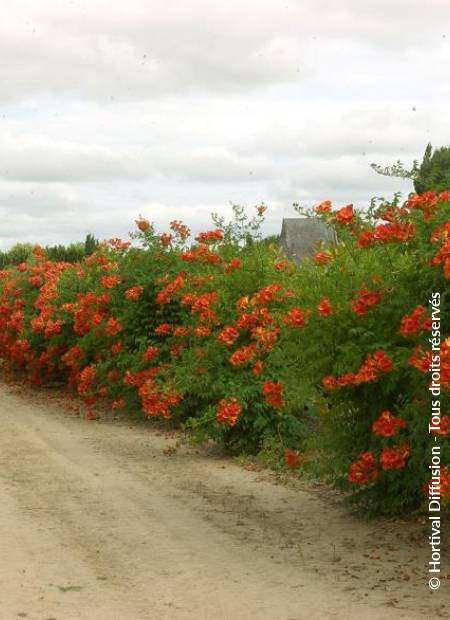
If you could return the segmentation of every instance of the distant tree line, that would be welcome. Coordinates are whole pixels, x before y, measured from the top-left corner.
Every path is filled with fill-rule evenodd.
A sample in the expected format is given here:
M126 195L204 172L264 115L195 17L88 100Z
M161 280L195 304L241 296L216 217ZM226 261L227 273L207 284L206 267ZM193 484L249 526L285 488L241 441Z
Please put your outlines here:
M83 242L72 243L66 246L61 244L53 246L47 246L43 248L47 258L53 261L71 262L72 263L77 262L94 252L98 245L98 241L92 234L88 234ZM0 251L0 269L19 264L28 260L32 254L35 246L30 243L17 243L8 251Z

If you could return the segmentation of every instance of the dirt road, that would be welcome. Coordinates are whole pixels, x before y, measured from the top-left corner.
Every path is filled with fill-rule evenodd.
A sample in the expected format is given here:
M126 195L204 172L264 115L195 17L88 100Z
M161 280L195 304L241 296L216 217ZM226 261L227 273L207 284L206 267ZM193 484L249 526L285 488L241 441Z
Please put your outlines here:
M33 393L1 384L0 389L0 620L23 618L30 620L229 620L404 619L449 617L449 582L433 595L428 590L424 565L427 560L426 533L420 526L382 521L365 523L347 515L330 493L278 485L269 473L247 471L229 460L184 447L171 454L175 439L152 430L148 425L130 424L123 420L88 421L69 415L58 398L52 399L43 392Z

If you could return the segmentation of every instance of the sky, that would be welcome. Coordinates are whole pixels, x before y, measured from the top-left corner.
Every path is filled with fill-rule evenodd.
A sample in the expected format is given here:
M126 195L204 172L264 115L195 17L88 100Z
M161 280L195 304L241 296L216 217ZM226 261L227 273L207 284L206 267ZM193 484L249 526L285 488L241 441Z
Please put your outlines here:
M406 196L412 189L412 181L376 175L369 163L388 165L400 159L407 165L422 158L426 144L450 145L450 0L380 0L152 0L3 0L0 30L0 249L7 249L17 242L51 244L82 240L88 232L99 238L126 237L138 216L147 217L162 233L173 219L182 219L195 231L209 229L211 211L229 216L232 204L245 205L252 216L255 206L263 202L269 207L264 232L280 233L282 217L295 217L294 202L309 206L330 198L337 207L350 203L364 209L373 196L391 197L398 190Z

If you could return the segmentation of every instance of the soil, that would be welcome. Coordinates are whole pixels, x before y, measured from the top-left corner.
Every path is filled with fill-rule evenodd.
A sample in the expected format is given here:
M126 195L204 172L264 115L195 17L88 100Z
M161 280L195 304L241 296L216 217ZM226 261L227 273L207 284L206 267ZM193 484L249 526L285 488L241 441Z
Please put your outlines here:
M432 593L428 588L428 526L416 520L366 520L353 516L341 504L338 496L322 486L300 481L282 485L269 471L251 471L212 451L179 444L176 434L159 431L151 425L108 415L92 422L70 413L60 394L50 391L33 392L20 386L0 384L0 559L0 620L23 618L30 620L329 620L433 619L450 617L450 580L443 575L441 590ZM450 573L449 553L445 569Z

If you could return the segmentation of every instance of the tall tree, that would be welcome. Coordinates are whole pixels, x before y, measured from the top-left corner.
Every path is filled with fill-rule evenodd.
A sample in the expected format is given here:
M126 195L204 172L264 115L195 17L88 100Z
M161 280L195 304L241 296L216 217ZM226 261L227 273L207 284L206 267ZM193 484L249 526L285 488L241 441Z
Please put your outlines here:
M414 186L416 193L420 194L432 189L437 192L441 192L446 190L450 190L450 147L441 147L433 151L431 143L429 143L425 151L423 160L420 166L417 174L414 179Z
M381 166L372 162L371 167L379 174L394 177L409 178L413 181L414 189L418 195L430 190L437 192L441 192L446 190L450 190L450 147L441 147L433 151L433 146L429 143L426 148L421 165L415 160L411 169L409 170L404 167L403 163L399 160L393 165L387 166Z
M85 255L89 255L93 253L96 249L98 245L98 242L93 235L89 233L86 237L84 244L84 249Z

